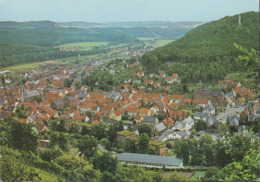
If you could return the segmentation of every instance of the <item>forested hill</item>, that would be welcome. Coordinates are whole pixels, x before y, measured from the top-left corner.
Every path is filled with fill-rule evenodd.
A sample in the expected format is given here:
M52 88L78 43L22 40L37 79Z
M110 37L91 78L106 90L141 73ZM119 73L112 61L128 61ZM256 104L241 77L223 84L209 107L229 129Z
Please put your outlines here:
M235 57L238 55L239 51L235 48L234 44L237 44L247 48L259 50L259 30L258 24L259 12L249 12L241 14L241 23L239 26L238 20L239 15L229 17L225 17L219 20L204 24L197 27L188 32L185 36L163 47L155 49L155 50L144 55L142 59L143 63L149 67L149 63L159 61L159 63L172 62L192 63L205 60L210 61L215 61L220 59L224 59L224 57Z

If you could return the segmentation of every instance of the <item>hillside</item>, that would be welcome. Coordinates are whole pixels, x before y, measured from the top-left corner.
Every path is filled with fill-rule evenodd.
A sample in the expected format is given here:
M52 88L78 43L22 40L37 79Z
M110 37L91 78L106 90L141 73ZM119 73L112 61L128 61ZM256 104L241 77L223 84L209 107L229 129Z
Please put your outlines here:
M255 12L248 12L241 14L241 25L238 25L238 15L230 17L225 17L219 20L204 24L195 28L190 31L183 37L178 40L171 43L163 47L155 49L155 50L144 55L142 59L143 64L147 67L149 72L149 66L151 62L159 65L166 62L185 63L192 63L188 67L192 67L196 64L200 64L193 70L189 73L192 74L200 67L204 65L205 69L200 71L204 72L208 70L212 62L219 62L223 61L228 64L233 64L232 61L239 54L239 50L235 48L234 44L237 44L249 49L253 48L254 49L259 50L259 43L258 20L259 13ZM202 78L201 73L196 76L200 78L196 79L191 75L189 76L191 77L187 82L191 81L206 80L206 78ZM224 73L228 71L228 67L226 65ZM181 72L179 69L177 72Z
M159 38L175 40L181 37L200 22L145 22L131 23L130 25L135 27L122 27L130 23L114 23L102 24L83 22L66 22L60 23L48 21L41 21L19 22L8 21L6 22L0 22L0 68L24 63L44 61L46 60L77 56L79 54L83 56L87 55L104 53L110 46L122 44L137 44L141 43L140 38ZM60 51L56 48L57 46L77 42L107 42L108 46L104 49L96 49L84 51Z

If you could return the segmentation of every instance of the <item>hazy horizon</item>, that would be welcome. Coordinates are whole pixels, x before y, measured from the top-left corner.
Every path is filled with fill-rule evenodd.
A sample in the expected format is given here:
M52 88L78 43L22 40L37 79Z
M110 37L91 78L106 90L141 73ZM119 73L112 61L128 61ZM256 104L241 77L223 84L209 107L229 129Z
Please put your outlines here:
M54 1L50 0L0 0L0 21L14 21L18 22L35 21L44 21L46 20L54 22L72 22L79 21L100 23L123 22L133 22L156 21L168 21L173 22L194 21L207 22L219 19L224 17L246 12L249 11L255 11L259 12L258 6L259 0L253 0L186 0L132 0L130 1L114 0L58 0Z

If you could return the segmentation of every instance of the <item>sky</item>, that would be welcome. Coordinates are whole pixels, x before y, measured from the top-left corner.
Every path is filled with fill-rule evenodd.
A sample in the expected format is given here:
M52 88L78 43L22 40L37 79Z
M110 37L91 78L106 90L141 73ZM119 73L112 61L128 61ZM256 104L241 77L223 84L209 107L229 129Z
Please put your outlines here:
M244 12L251 11L259 11L259 0L0 0L0 21L29 21L48 20L58 22L75 21L96 22L100 23L105 22L139 21L200 21L205 22L219 19L226 16L230 16Z

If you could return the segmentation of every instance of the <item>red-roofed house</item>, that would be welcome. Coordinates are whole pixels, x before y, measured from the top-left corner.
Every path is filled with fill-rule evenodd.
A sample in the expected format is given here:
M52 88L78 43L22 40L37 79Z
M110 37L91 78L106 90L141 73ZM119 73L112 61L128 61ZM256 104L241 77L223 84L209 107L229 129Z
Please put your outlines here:
M177 94L173 94L172 97L173 100L183 100L184 99L184 95Z
M174 120L170 117L166 118L163 120L164 125L165 124L167 128L172 128L174 124Z
M122 114L118 111L114 111L116 112L112 112L109 117L109 119L115 120L116 121L120 121L122 117Z
M144 116L142 117L148 116L152 116L152 110L145 108L140 108L139 113L139 115Z
M174 80L173 79L172 77L168 77L164 80L169 84L172 84Z
M211 104L210 100L208 99L193 99L193 105L196 106L200 107L204 107Z
M174 81L178 81L178 74L177 73L173 73L172 76L174 80Z
M128 108L126 109L128 116L129 116L133 117L137 115L138 111L138 108L134 107L130 107L132 108Z

